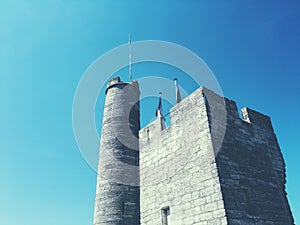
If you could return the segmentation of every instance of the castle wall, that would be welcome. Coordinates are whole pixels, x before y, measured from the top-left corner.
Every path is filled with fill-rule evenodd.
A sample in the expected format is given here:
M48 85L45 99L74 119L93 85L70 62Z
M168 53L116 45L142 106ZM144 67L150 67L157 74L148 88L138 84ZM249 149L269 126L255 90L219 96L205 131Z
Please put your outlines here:
M171 125L163 130L161 130L161 120L157 119L140 131L140 165L141 225L162 225L162 209L169 207L170 215L168 216L169 224L173 225L180 224L188 225L191 224L226 224L225 210L220 189L221 189L210 134L209 123L206 108L206 101L203 95L203 91L199 89L181 102L171 109Z
M285 164L269 117L248 108L243 108L241 111L243 119L239 118L235 102L225 98L227 115L226 132L220 148L216 153L216 160L226 212L228 223L232 225L249 224L259 224L263 225L267 224L282 225L294 224L293 219L287 199L285 189ZM213 116L210 121L213 125L211 127L211 133L212 141L218 143L220 128L218 118ZM220 97L210 92L211 100L208 104L213 107L215 100Z
M242 109L242 120L239 116L235 102L221 97L206 88L200 88L171 109L171 125L161 131L161 120L157 119L140 131L140 207L141 225L160 225L164 219L165 208L170 208L167 217L170 225L227 224L233 225L238 224L272 224L281 225L294 224L293 219L286 196L285 187L285 164L269 117L247 108Z

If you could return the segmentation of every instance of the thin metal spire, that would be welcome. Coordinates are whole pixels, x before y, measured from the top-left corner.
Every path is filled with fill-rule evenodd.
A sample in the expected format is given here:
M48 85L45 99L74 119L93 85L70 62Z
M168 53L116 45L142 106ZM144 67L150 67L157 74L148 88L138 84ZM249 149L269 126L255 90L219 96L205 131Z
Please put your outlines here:
M129 80L132 81L132 58L131 45L131 41L130 32L129 34L129 39L128 43L129 47Z

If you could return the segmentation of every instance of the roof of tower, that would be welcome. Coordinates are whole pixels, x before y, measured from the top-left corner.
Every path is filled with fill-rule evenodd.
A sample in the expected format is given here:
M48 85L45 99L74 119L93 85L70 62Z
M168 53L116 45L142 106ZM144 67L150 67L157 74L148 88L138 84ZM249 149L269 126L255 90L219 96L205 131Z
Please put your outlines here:
M126 85L138 85L138 82L135 80L128 82L124 82L120 80L122 79L118 76L119 77L115 77L108 81L106 91L107 94L107 91L111 88L115 86Z

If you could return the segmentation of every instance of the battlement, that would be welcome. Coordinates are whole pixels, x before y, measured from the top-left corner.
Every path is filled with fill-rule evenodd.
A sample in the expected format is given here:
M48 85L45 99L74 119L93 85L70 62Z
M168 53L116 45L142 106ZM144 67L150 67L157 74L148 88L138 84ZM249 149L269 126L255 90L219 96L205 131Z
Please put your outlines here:
M112 88L113 87L123 88L127 85L131 85L136 86L136 89L139 90L139 86L137 81L135 80L134 80L130 82L125 82L121 81L120 77L115 77L111 79L110 79L107 84L106 93L107 95L108 90Z
M253 110L246 107L245 107L241 109L241 112L243 120L249 123L254 124L263 128L268 129L273 129L272 126L270 117L259 112Z
M211 125L215 122L217 122L219 127L221 123L225 128L228 121L240 124L242 126L252 126L256 129L265 129L269 131L273 131L270 117L247 107L242 108L240 112L238 111L236 102L227 98L217 94L211 90L204 87L200 87L186 98L179 103L173 106L170 110L170 126L166 128L163 125L164 121L160 118L157 118L140 130L140 140L144 140L146 138L148 141L157 135L168 132L172 127L181 126L185 121L189 121L193 118L193 114L200 113L207 116L208 121ZM244 125L246 121L248 125Z

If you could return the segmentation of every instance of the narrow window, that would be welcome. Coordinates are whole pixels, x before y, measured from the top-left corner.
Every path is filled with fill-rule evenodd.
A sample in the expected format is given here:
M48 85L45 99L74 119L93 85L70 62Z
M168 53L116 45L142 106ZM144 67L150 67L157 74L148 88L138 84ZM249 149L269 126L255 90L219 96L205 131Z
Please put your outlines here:
M170 214L170 208L169 206L165 206L167 207L163 207L161 210L162 218L162 225L168 225L168 217Z
M122 208L121 206L122 214L123 215L125 215L125 204L126 203L122 202Z
M149 131L150 132L149 128L148 127L147 132L147 141L151 140L150 139Z

